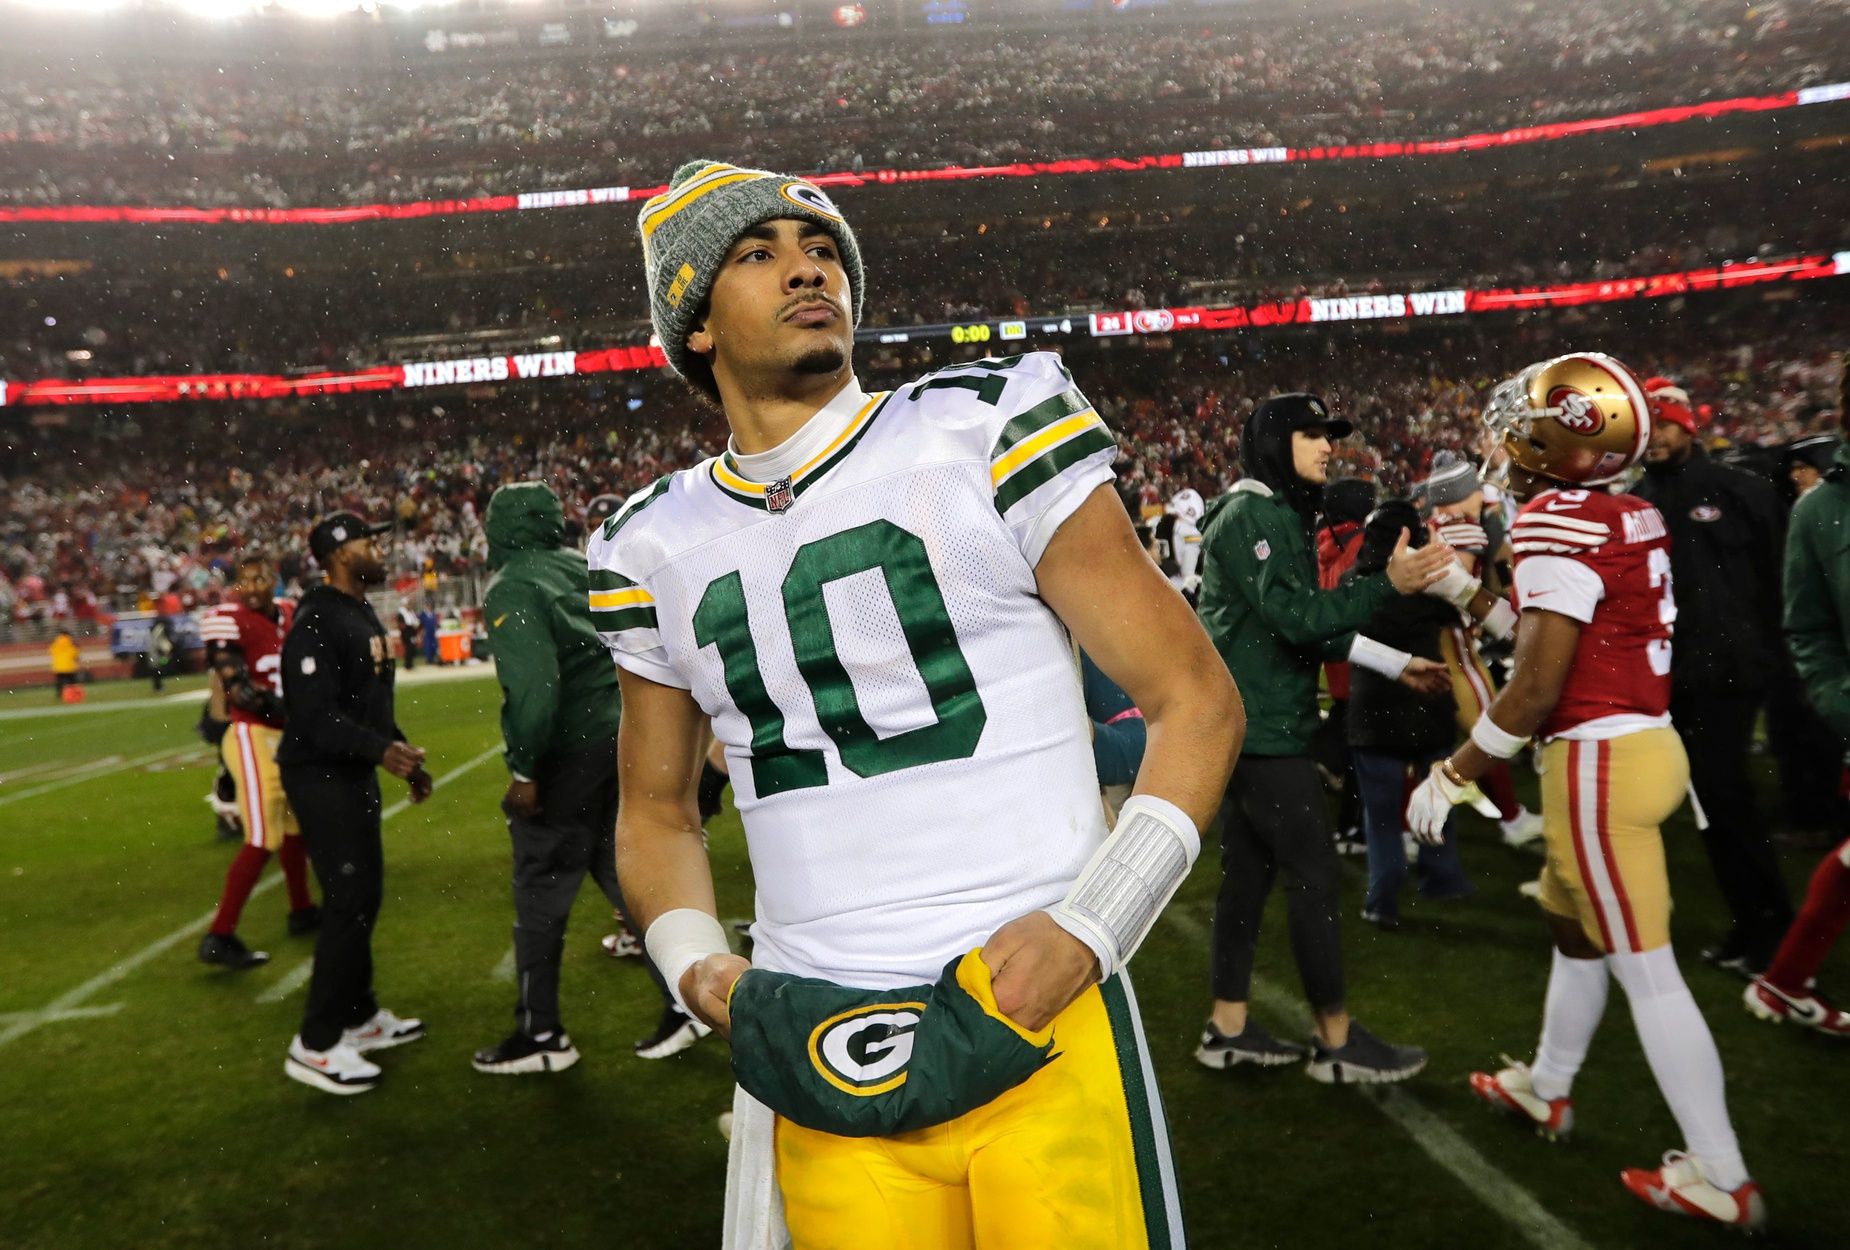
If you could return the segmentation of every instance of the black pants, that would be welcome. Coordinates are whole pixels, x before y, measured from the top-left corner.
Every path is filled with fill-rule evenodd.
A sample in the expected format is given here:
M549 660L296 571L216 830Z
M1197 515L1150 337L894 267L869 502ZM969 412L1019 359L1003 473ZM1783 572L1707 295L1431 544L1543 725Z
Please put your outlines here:
M1850 812L1839 792L1844 758L1844 744L1812 706L1796 674L1787 669L1770 684L1766 708L1766 724L1769 747L1778 762L1782 803L1786 825L1796 830L1836 832L1850 822Z
M567 922L587 870L611 904L627 913L616 874L614 836L618 804L615 739L611 739L570 754L545 758L536 772L540 809L537 819L527 820L507 814L513 852L514 948L519 999L516 1009L518 1028L529 1037L560 1029L559 980ZM644 954L645 967L666 999L664 980Z
M295 765L280 768L284 788L300 824L303 844L322 890L321 921L305 1013L300 1032L305 1047L323 1051L338 1043L343 1030L363 1023L375 1013L371 940L382 897L381 797L375 769Z
M1747 761L1760 698L1755 694L1678 691L1672 701L1671 716L1687 750L1694 789L1709 825L1702 833L1710 862L1733 920L1733 938L1754 963L1762 966L1772 958L1794 914L1772 843L1758 813Z
M1213 922L1212 983L1216 1000L1247 1002L1264 906L1280 867L1288 876L1287 917L1291 945L1307 1000L1318 1011L1340 1010L1345 1000L1338 915L1340 867L1334 846L1326 793L1313 761L1307 757L1245 757L1238 762L1222 805L1222 879Z

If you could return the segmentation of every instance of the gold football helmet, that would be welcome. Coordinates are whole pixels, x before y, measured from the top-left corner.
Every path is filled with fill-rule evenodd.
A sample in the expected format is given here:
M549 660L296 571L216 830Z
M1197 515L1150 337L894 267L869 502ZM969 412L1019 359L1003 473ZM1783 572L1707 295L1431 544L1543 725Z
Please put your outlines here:
M1482 415L1485 424L1501 441L1514 465L1535 474L1574 485L1599 485L1615 480L1642 457L1651 436L1650 406L1637 376L1619 361L1601 353L1575 353L1533 364L1494 388Z

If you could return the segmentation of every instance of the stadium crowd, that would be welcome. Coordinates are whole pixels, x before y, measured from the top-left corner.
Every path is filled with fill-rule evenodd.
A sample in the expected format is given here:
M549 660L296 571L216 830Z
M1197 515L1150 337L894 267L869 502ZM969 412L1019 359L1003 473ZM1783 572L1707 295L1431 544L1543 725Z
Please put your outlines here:
M1747 8L1733 0L1572 0L1550 4L1486 5L1469 15L1396 0L1337 13L1267 9L1199 31L1126 24L1119 28L966 32L939 37L697 46L673 56L654 49L470 67L440 66L384 77L363 66L267 64L203 75L192 67L154 64L129 72L75 65L41 66L0 81L0 203L173 203L246 206L387 201L658 182L703 141L723 141L732 160L811 170L936 166L1183 150L1325 144L1463 133L1780 90L1850 78L1850 17L1840 5L1774 0Z
M879 256L862 322L877 327L1126 308L1169 307L1434 288L1513 286L1653 273L1844 246L1835 223L1850 219L1850 188L1809 161L1767 161L1701 177L1670 174L1612 184L1572 179L1544 188L1511 184L1465 192L1444 186L1403 193L1398 184L1358 187L1346 195L1217 183L1214 196L1177 207L985 213L872 218L859 230L865 247ZM640 260L629 235L538 241L515 231L495 250L410 249L390 267L302 263L220 268L212 249L192 268L155 273L111 261L86 274L55 273L0 285L0 375L18 379L205 372L275 372L483 354L484 333L502 337L509 350L571 350L639 341L647 332ZM1581 205L1597 194L1601 228L1589 231Z
M610 380L536 383L482 396L400 394L109 410L75 417L69 427L4 427L0 435L0 620L26 621L126 607L171 590L190 602L213 601L229 577L232 553L254 545L276 553L291 580L308 568L301 540L312 517L341 507L398 521L391 560L400 573L480 574L487 551L479 522L489 494L504 481L543 479L579 514L600 493L630 494L665 472L691 465L724 446L722 419L662 374ZM1732 444L1779 446L1835 427L1834 402L1843 321L1829 306L1743 333L1734 319L1719 319L1699 335L1674 322L1624 325L1620 316L1584 333L1534 322L1510 331L1461 326L1430 332L1417 355L1395 338L1342 333L1253 336L1218 354L1182 342L1173 353L1124 349L1072 357L1076 375L1120 440L1120 484L1131 507L1153 509L1187 486L1211 498L1238 478L1239 431L1257 398L1285 390L1320 391L1367 436L1343 451L1343 470L1403 492L1425 475L1436 452L1453 449L1474 458L1477 413L1487 387L1520 361L1590 341L1619 353L1643 373L1677 377L1704 413L1706 438ZM865 353L860 374L873 387L934 366L917 346Z

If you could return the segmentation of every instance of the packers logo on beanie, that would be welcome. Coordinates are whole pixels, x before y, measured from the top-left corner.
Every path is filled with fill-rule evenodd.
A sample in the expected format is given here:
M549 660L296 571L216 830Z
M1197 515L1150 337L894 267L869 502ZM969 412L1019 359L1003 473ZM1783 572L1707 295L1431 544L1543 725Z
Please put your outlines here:
M841 1136L885 1136L944 1123L984 1105L1028 1079L1053 1058L1052 1028L1031 1034L996 1009L990 974L976 950L948 963L937 983L885 991L858 989L826 981L752 969L739 978L730 997L733 1067L740 1086L773 1111L805 1127Z
M850 287L853 321L859 324L865 275L856 239L836 206L816 184L788 175L707 161L688 163L676 171L667 190L645 202L638 217L654 327L671 368L685 377L690 354L685 341L709 295L724 257L744 232L769 220L788 218L812 222L826 230L836 244Z

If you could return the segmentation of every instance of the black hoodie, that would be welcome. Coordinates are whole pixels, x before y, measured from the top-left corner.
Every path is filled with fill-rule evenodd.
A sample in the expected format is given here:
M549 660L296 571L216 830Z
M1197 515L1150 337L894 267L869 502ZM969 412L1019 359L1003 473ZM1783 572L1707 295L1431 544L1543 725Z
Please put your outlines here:
M1294 430L1325 427L1334 438L1344 437L1353 429L1348 422L1330 417L1327 405L1319 397L1302 392L1272 396L1261 402L1245 423L1242 439L1240 462L1243 475L1260 481L1288 503L1299 514L1307 528L1313 523L1322 503L1322 487L1300 476L1296 470L1291 436Z

